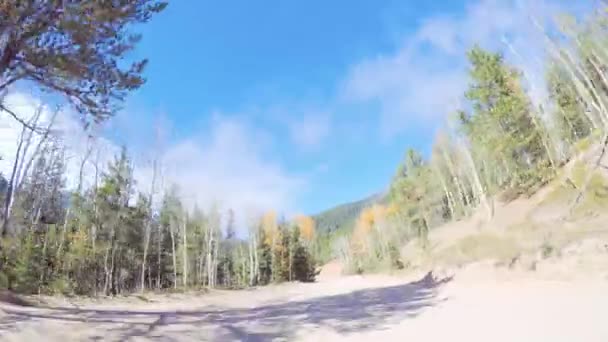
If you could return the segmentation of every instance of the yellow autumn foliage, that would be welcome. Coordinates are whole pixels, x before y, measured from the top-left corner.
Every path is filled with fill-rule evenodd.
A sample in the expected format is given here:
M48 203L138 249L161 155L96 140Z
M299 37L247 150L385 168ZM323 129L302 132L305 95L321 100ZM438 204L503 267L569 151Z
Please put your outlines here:
M398 213L398 207L396 204L392 203L386 208L386 216L388 217L392 217Z
M377 228L391 215L396 212L396 208L393 206L385 206L378 204L373 205L373 206L363 209L356 222L351 242L352 247L355 253L359 252L362 253L366 252L368 248L368 239L372 231Z
M86 253L89 241L89 237L86 231L82 230L78 230L78 231L68 234L68 240L71 241L71 250L74 255L82 255Z
M297 215L295 218L295 222L299 229L301 237L305 240L309 242L313 241L315 236L315 221L311 217L304 215Z
M264 233L265 237L265 243L273 247L274 248L276 244L280 241L280 232L278 228L277 220L277 216L276 212L272 211L268 211L262 216L261 223L261 227Z

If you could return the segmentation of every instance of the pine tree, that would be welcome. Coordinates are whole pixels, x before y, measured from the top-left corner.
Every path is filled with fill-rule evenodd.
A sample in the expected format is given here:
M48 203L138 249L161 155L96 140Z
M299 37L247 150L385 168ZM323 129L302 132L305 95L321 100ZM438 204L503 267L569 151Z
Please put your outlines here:
M475 46L468 54L471 65L470 75L472 83L465 95L472 105L473 109L471 113L461 112L461 125L476 154L488 162L483 168L487 179L494 189L525 188L530 186L541 178L540 172L547 158L547 152L543 144L543 130L530 107L530 102L520 85L520 73L504 64L501 54L487 52Z
M106 1L82 2L5 0L0 6L0 13L3 23L0 27L0 34L3 38L3 47L0 53L0 92L18 81L28 81L45 90L56 93L71 102L87 123L101 121L113 114L127 93L140 87L144 83L143 72L148 60L135 61L129 66L121 62L129 51L133 50L142 37L130 31L133 24L145 23L155 14L165 9L167 2L141 0L124 2L119 5ZM10 110L6 110L27 127L27 122ZM6 109L0 101L0 108Z
M592 129L592 124L583 113L585 109L577 94L575 86L565 70L554 63L548 72L547 78L550 98L555 103L555 113L554 117L557 119L558 129L562 138L571 144L589 135Z
M317 274L315 262L309 250L301 240L300 229L296 228L292 230L290 241L291 274L290 281L295 280L303 282L313 282Z

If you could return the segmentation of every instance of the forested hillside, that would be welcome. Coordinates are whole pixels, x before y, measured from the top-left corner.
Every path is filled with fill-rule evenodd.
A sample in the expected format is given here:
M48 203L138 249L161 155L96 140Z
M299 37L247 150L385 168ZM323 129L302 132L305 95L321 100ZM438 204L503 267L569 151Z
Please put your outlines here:
M247 223L247 234L236 236L235 212L226 208L189 206L180 189L162 176L163 160L154 159L150 186L136 183L135 168L127 145L108 163L99 162L100 147L91 139L84 155L78 155L78 173L68 173L66 147L54 122L59 113L41 105L30 118L0 99L0 110L21 127L15 156L1 156L11 163L11 173L0 176L0 287L23 293L114 294L139 291L215 287L237 288L286 281L314 281L318 264L339 256L350 273L383 268L404 268L407 263L399 249L409 241L418 241L424 248L430 229L481 212L489 220L494 214L495 202L529 196L560 174L562 166L590 147L605 147L608 142L608 23L605 11L578 22L574 16L549 29L529 22L544 35L547 57L538 73L543 75L548 99L539 103L530 97L529 76L508 63L500 51L488 51L474 45L468 52L469 87L462 95L462 110L446 114L447 118L435 137L429 157L409 148L390 183L390 192L340 206L311 217L299 214L286 221L272 210ZM123 68L125 53L135 49L140 38L128 29L131 24L144 24L167 6L161 1L131 1L119 9L105 3L60 5L47 2L35 11L31 5L0 6L8 25L0 25L0 36L6 37L0 60L0 91L5 91L13 83L23 81L62 99L80 117L84 129L103 123L115 115L129 93L144 84L145 59ZM604 165L579 166L581 177L568 183L579 193L572 205L603 206L601 196L587 196L591 191L608 186L599 173ZM24 33L10 28L27 25L31 30Z
M322 212L312 217L314 221L316 229L316 234L314 250L314 255L317 262L324 263L329 261L335 257L334 245L336 240L351 233L355 226L356 221L362 211L367 207L377 204L386 203L388 198L387 194L379 193L357 201L340 205Z
M291 222L280 221L275 213L269 212L252 223L246 240L236 236L235 213L229 209L187 207L179 190L162 177L162 159L154 159L150 187L137 184L134 175L136 171L126 145L108 164L99 161L102 148L92 136L83 148L87 152L77 156L78 173L67 173L68 158L63 134L55 125L60 111L75 112L88 134L93 135L91 128L115 116L129 93L143 85L146 59L124 64L127 53L136 48L141 36L131 31L132 25L145 23L164 10L168 3L160 1L128 1L119 7L113 2L30 2L10 1L0 6L2 46L0 53L0 107L3 119L18 123L20 133L17 137L15 155L1 157L11 164L10 173L0 177L0 287L22 293L115 294L138 291L220 286L230 288L260 285L283 281L313 281L316 269L311 253L314 242L314 221L306 216L295 216ZM41 104L31 117L4 99L11 84L25 81L35 89L51 93L66 105L53 110ZM75 186L67 188L67 177Z
M599 146L603 156L608 139L608 79L605 74L608 67L608 24L605 12L597 12L582 23L573 17L565 17L550 29L543 28L532 19L530 24L543 34L547 57L542 70L535 71L545 76L548 99L541 103L533 102L529 93L530 77L508 63L499 51L488 51L474 45L467 53L469 64L469 86L464 94L462 110L449 114L443 128L435 136L431 155L426 157L412 148L407 151L390 184L390 199L388 205L375 204L363 210L356 221L353 233L341 236L334 245L335 251L351 273L381 268L403 268L407 261L401 257L400 249L407 241L416 240L424 247L430 230L447 222L462 219L481 211L486 220L492 219L496 201L507 202L522 196L529 196L560 174L563 165L588 148ZM578 193L570 206L586 206L600 210L605 201L593 192L606 188L608 184L601 174L599 160L590 165L584 164L577 165L578 179L566 182Z
M382 204L386 202L387 198L387 194L375 194L373 195L358 201L342 204L317 214L312 217L316 224L316 229L318 234L326 234L335 232L342 229L349 230L353 228L357 218L363 209L374 204Z
M291 1L257 2L138 0L89 1L1 0L0 5L0 341L6 341L459 341L495 341L608 342L608 287L608 1L495 0L434 1L430 7L414 1ZM299 213L300 208L316 208L328 198L343 198L368 191L370 184L385 184L375 194L316 213Z

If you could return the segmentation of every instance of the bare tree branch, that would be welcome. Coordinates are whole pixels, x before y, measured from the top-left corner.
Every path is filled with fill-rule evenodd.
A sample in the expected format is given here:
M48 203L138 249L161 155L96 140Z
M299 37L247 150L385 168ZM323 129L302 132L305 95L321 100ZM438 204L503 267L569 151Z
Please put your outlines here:
M7 113L11 116L17 121L24 127L31 131L35 132L39 134L42 134L43 132L39 127L33 126L24 120L19 117L15 112L7 108L7 107L0 103L0 110L1 110Z
M59 108L54 111L54 112L48 124L34 151L34 152L28 162L25 166L23 173L21 176L21 178L17 184L17 190L18 192L21 188L23 180L26 177L33 162L36 157L40 152L41 148L48 138L51 131L51 128L54 124L59 111Z
M25 73L20 73L18 74L6 81L0 85L0 91L3 91L8 87L17 81L21 79L25 76Z

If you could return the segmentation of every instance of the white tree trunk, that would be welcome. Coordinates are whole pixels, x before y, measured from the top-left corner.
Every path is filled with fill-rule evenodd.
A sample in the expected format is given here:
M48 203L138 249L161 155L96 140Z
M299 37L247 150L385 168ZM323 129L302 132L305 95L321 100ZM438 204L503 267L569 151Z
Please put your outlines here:
M254 271L256 282L256 284L259 284L259 259L258 250L257 248L259 243L257 235L254 235L254 246L253 244L254 252Z
M552 51L554 56L561 62L570 75L579 93L587 102L596 107L600 114L600 118L605 128L608 127L608 114L601 98L596 91L587 75L581 67L574 62L576 59L572 57L568 50L560 50L557 45L546 32L544 28L540 25L536 19L532 18L533 23L544 35L548 44ZM587 87L581 85L578 81L578 77L576 72L577 72L582 76ZM593 95L597 98L599 102L594 101L591 97L587 88L588 87ZM566 54L567 60L563 56L562 51Z
M16 174L20 157L21 150L24 142L23 137L26 127L23 127L21 137L18 144L14 162L13 165L11 176L9 179L3 210L3 220L2 225L0 228L0 236L5 236L8 226L10 220L12 203L14 194L15 182Z
M452 178L455 183L457 190L459 194L459 200L462 204L463 210L467 206L469 201L467 196L461 183L460 178L457 172L453 162L446 149L442 148L442 154ZM463 202L466 201L467 203Z
M464 153L466 159L469 164L470 168L470 173L471 171L473 177L474 183L477 189L478 195L482 204L486 209L488 220L493 217L493 209L490 205L488 201L487 195L480 180L478 172L473 159L468 148L461 143L461 147Z
M250 235L249 240L248 248L249 256L249 286L253 286L255 277L254 270L254 246L253 248L254 241L254 237Z
M162 239L163 241L162 225L158 223L158 231L157 252L157 281L156 286L159 290L161 287L161 275L162 253Z
M143 257L142 261L141 272L141 292L143 292L145 288L145 273L147 256L149 243L151 232L151 225L153 218L153 203L155 190L157 171L157 162L158 161L154 160L153 165L153 174L151 188L148 200L149 209L148 216L145 220L145 229Z
M33 139L35 131L31 130L31 127L37 127L42 111L42 107L38 107L36 111L31 119L26 123L22 123L22 130L19 139L10 178L8 184L3 211L3 221L0 227L0 236L5 236L10 219L15 196L20 190L23 181L27 176L30 167L34 159L40 152L41 147L48 137L58 111L54 113L49 122L47 127L43 132L37 144L34 152L26 163L25 158L28 157L28 151Z
M182 221L183 235L183 286L187 288L188 282L188 263L187 242L187 219L185 214L184 212Z
M108 295L108 290L109 282L111 278L110 277L108 265L108 260L111 247L107 247L105 252L104 259L104 286L103 291L104 295Z
M66 214L63 225L62 230L60 241L57 252L57 258L61 260L61 256L64 243L67 230L67 226L69 218L70 218L71 210L71 206L67 208Z
M174 288L177 288L177 268L176 249L176 245L174 227L175 220L173 219L172 219L169 225L170 235L171 238L172 254L173 270L174 276L173 278Z
M209 226L207 228L207 262L206 260L207 268L207 275L208 279L207 280L208 286L212 288L214 286L213 281L213 272L214 274L213 265L212 251L213 245L213 227L214 222L210 222Z
M217 285L217 272L218 260L219 246L220 248L219 242L219 238L218 238L214 236L213 253L213 260L212 264L213 274L213 278L212 287L216 287Z

